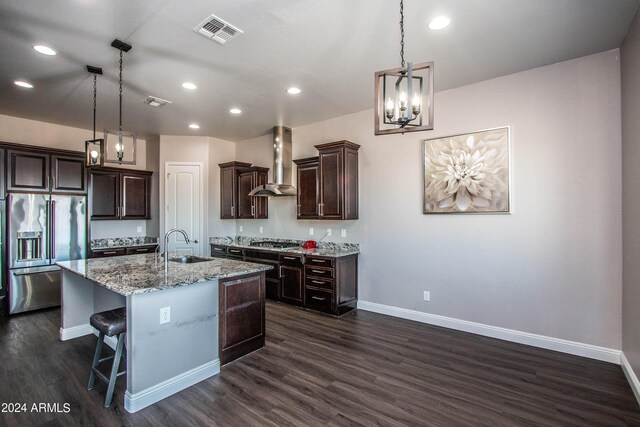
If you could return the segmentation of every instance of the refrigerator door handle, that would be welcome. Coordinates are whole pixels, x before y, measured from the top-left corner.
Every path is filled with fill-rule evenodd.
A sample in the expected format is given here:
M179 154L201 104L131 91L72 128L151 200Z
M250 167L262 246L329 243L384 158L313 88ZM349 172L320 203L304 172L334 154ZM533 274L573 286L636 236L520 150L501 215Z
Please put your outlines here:
M50 206L50 210L51 226L49 231L51 244L50 255L50 259L52 260L56 258L55 247L56 249L56 244L55 240L56 234L56 201L51 199Z

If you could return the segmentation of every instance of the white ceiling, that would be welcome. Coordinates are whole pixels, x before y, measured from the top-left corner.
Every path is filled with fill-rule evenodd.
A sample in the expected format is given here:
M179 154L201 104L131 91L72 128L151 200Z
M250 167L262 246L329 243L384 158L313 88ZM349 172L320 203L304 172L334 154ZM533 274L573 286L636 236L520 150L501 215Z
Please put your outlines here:
M117 128L117 73L118 51L109 45L115 37L134 45L125 56L124 77L124 129L143 135L172 134L205 135L236 141L268 133L275 123L295 127L373 107L373 72L399 66L399 2L387 0L144 0L4 0L0 6L0 113L85 128L92 128L92 76L84 69L86 64L103 67L104 75L98 80L98 128ZM619 47L637 9L640 0L405 0L406 60L418 63L434 59L436 90L442 90ZM222 46L191 31L195 26L212 13L245 31L243 35ZM451 25L438 33L425 28L430 19L443 13L451 18ZM174 102L159 109L142 103L148 94ZM43 43L59 51L53 58L38 54L30 46ZM12 85L15 79L26 79L36 86L28 91ZM284 91L292 84L301 87L303 92L293 98ZM180 87L186 81L197 83L198 89L191 92ZM241 107L244 114L234 117L227 112L231 106ZM194 131L187 127L190 122L198 122L202 128Z

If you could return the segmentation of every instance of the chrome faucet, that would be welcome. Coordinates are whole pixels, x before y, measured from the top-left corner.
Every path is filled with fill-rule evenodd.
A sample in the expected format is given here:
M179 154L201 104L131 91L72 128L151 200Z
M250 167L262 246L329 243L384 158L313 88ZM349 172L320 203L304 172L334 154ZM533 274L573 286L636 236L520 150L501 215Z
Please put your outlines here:
M177 232L181 233L184 237L186 245L192 243L187 234L183 229L174 228L166 232L164 239L164 270L166 275L168 272L168 260L169 262L168 255L169 251L168 250L168 241L169 237L172 233ZM198 241L194 239L193 243L198 243Z

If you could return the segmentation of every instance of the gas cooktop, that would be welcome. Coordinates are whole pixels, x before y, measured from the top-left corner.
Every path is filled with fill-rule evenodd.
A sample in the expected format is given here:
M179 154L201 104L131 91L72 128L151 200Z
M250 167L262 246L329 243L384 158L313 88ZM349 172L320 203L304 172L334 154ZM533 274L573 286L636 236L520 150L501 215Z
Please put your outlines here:
M279 248L283 248L300 247L299 243L294 241L261 241L255 242L250 243L250 246L260 247Z

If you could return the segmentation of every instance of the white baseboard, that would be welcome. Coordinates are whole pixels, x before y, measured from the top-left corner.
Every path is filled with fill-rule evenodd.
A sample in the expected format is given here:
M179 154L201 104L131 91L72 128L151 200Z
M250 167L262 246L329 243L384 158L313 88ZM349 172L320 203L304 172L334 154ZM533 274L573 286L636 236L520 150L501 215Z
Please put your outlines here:
M124 405L126 410L131 413L138 411L169 396L187 388L220 372L220 361L217 359L200 366L141 391L133 394L128 391L125 392L125 400Z
M622 369L624 373L639 404L640 404L640 382L633 369L629 363L624 353L621 353L621 363Z
M621 363L622 351L603 347L551 337L524 332L498 327L427 313L360 300L356 308L420 322L504 340L556 351L585 357L617 364Z
M59 333L59 338L61 341L65 341L87 335L92 334L94 330L92 326L89 323L85 324L68 328L60 328Z

